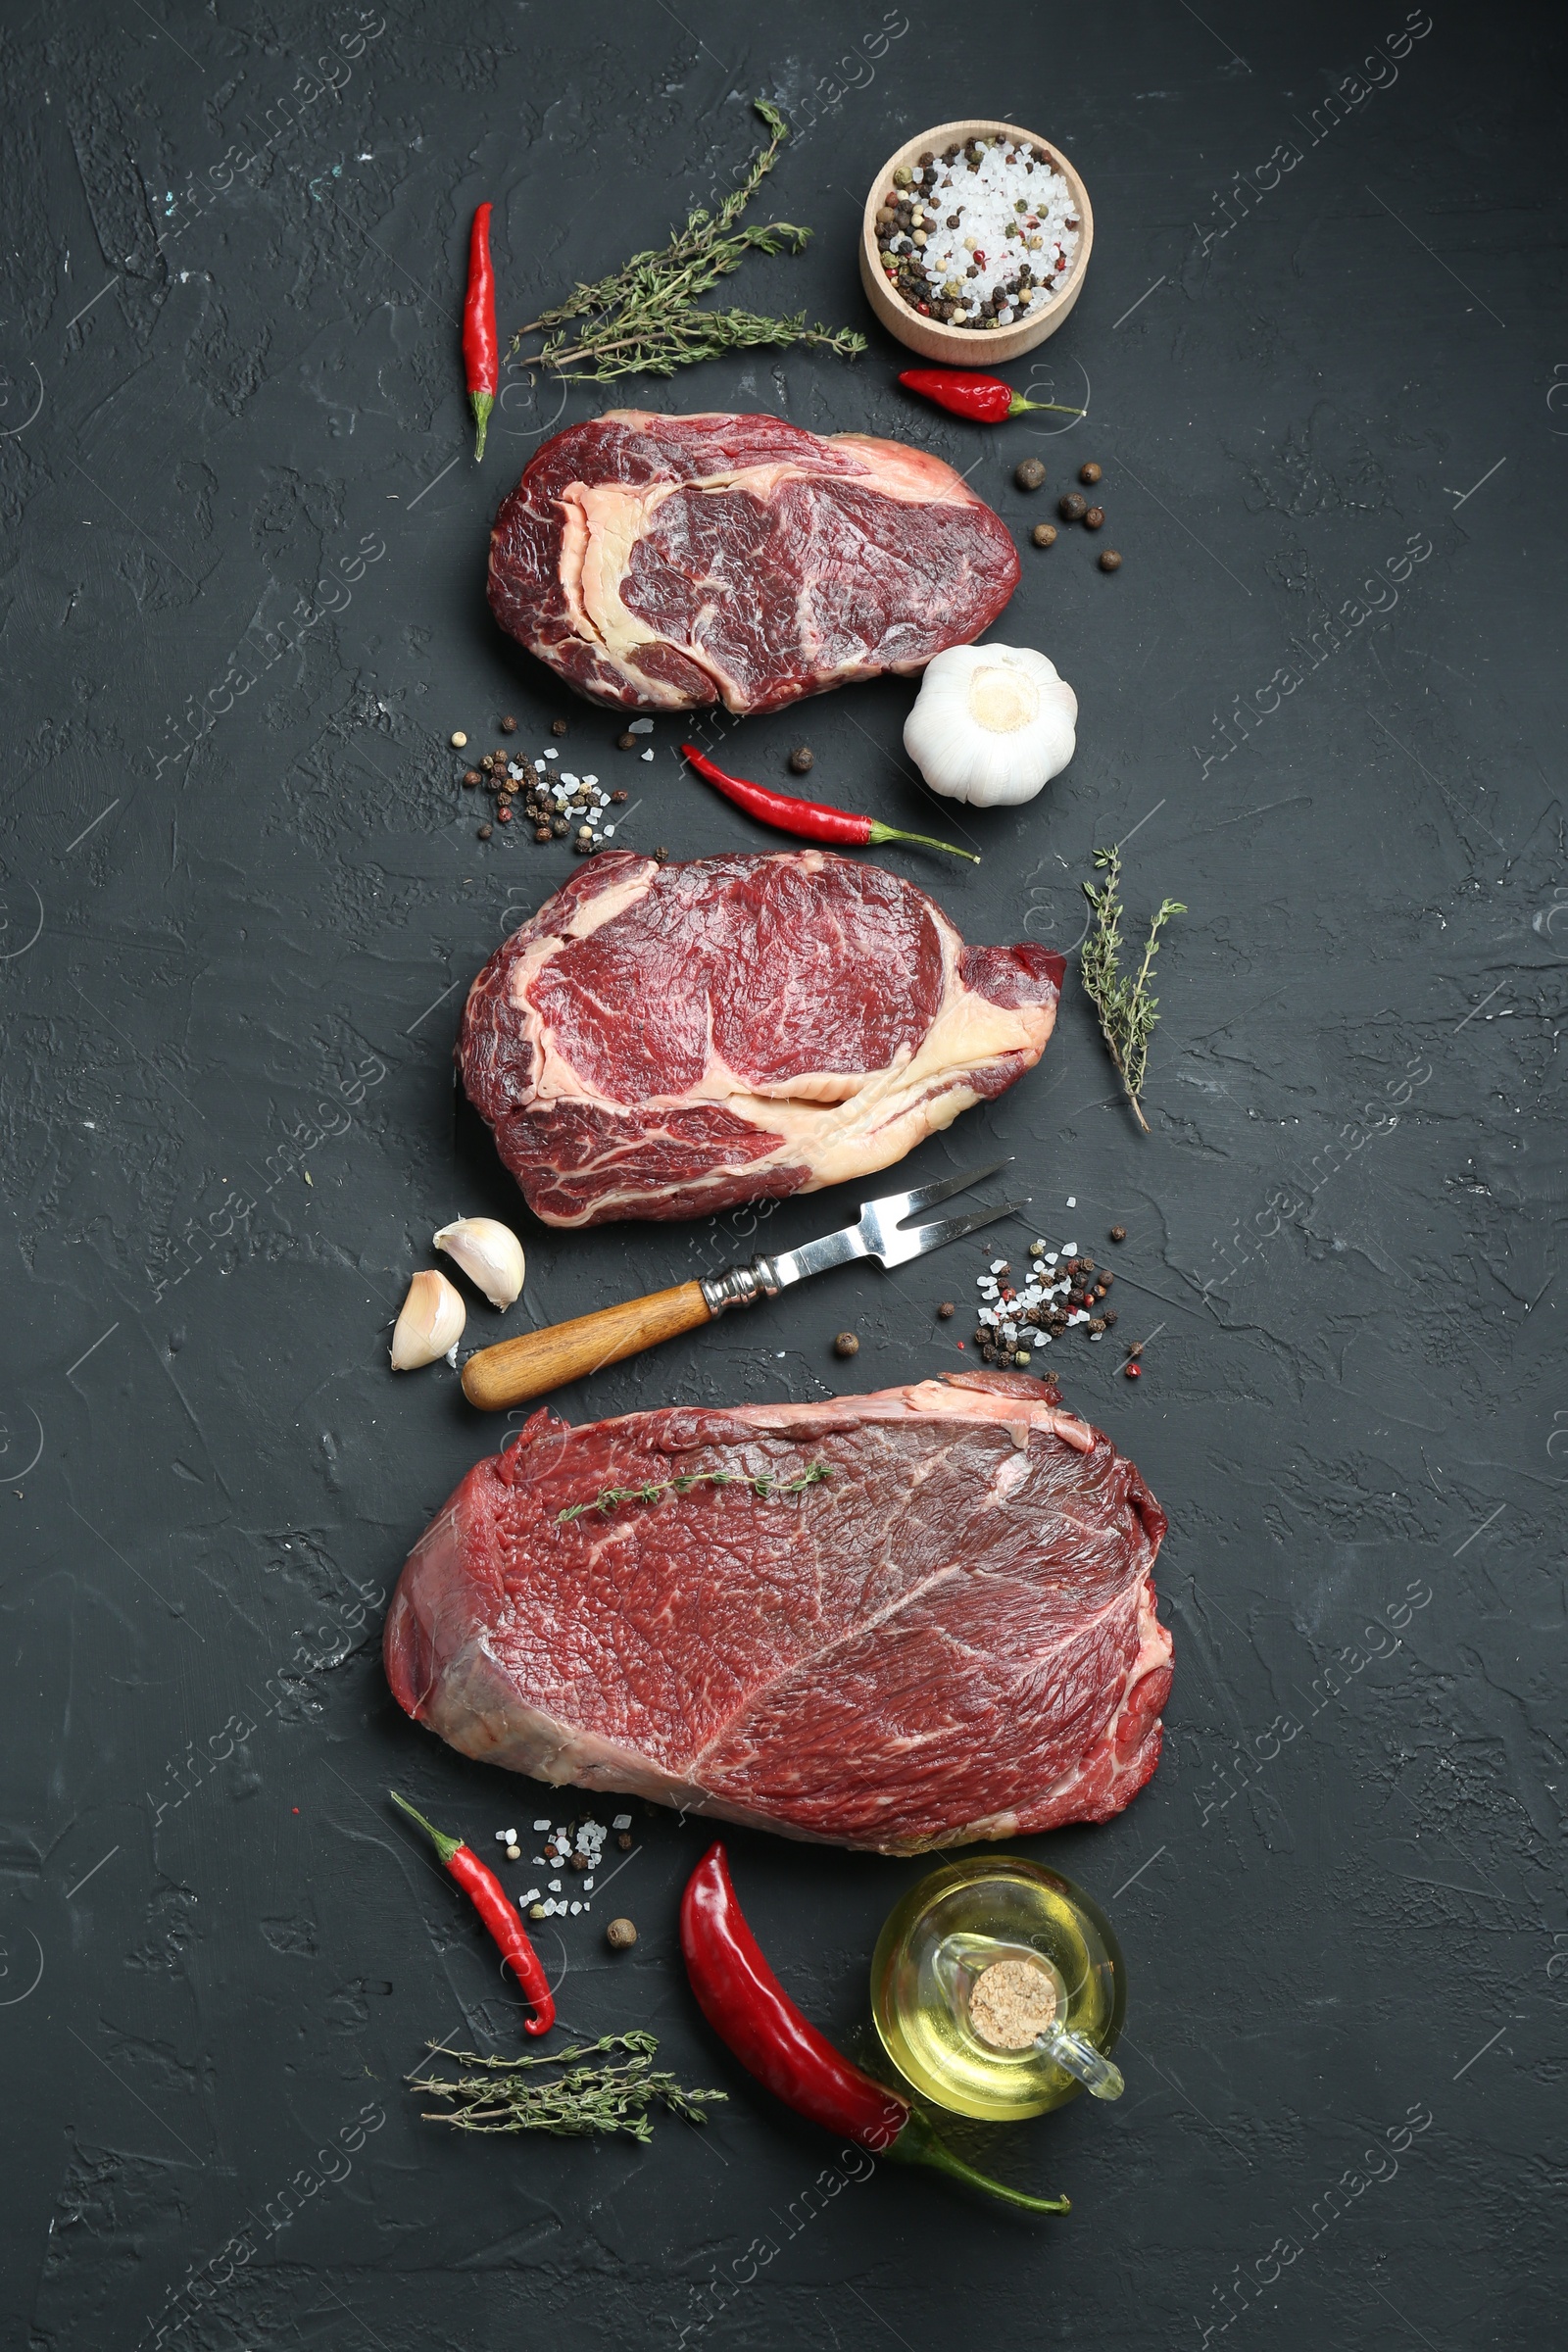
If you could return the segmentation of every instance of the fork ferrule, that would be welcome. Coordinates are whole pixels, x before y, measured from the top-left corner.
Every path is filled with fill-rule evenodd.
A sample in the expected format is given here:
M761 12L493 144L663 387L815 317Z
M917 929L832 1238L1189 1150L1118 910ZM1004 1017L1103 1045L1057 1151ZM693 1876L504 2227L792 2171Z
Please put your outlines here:
M733 1306L755 1304L760 1298L776 1297L782 1286L777 1265L768 1257L760 1257L751 1264L731 1267L714 1277L701 1279L700 1286L711 1315L715 1317Z

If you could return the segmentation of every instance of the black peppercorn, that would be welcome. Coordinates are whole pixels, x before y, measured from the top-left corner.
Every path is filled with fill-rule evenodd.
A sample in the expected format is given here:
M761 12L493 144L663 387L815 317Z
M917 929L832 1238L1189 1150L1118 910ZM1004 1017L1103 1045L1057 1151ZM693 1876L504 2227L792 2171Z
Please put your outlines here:
M492 836L492 826L488 823L483 823L477 829L477 837L482 841L488 841Z
M944 1320L951 1319L956 1313L956 1302L948 1301L941 1302L936 1310L939 1317Z
M513 715L509 714L502 717L499 723L501 731L509 736L517 730L517 719Z
M539 824L535 830L535 838L538 843L547 843L553 838L552 827L548 824Z
M1056 526L1047 523L1040 523L1032 529L1031 537L1034 544L1042 548L1048 548L1054 545L1057 536Z
M1086 528L1092 530L1098 530L1102 527L1105 517L1103 509L1098 506L1091 506L1084 514L1083 520Z
M553 836L557 838L564 838L568 831L568 822L564 816L557 816L552 820L551 829Z
M662 845L655 849L653 854L656 862L662 864L668 860L669 854L666 848Z
M1098 484L1102 478L1102 468L1098 463L1088 462L1081 466L1079 472L1079 480L1086 485Z
M557 718L551 722L551 734L556 737L564 737L567 731L567 722L563 718Z
M465 772L463 780L465 785L468 787L477 787L482 781L481 772L477 769L470 768Z
M1127 1229L1119 1225L1110 1228L1108 1238L1112 1243L1119 1244L1125 1241L1127 1237Z
M843 1330L836 1337L833 1344L835 1353L842 1358L853 1357L858 1350L859 1341L855 1333Z
M810 771L814 763L814 756L809 747L802 745L791 751L788 760L788 765L791 771L798 774L805 774Z
M1122 559L1118 551L1106 549L1099 558L1099 567L1106 573L1117 571L1121 566Z
M617 739L617 748L624 750L634 750L637 746L637 739L629 732L623 732Z
M1031 457L1022 461L1015 469L1014 478L1016 484L1021 490L1034 491L1041 487L1046 478L1046 467L1038 457Z
M1077 491L1065 495L1058 501L1058 511L1063 519L1072 522L1081 521L1087 512L1088 502Z

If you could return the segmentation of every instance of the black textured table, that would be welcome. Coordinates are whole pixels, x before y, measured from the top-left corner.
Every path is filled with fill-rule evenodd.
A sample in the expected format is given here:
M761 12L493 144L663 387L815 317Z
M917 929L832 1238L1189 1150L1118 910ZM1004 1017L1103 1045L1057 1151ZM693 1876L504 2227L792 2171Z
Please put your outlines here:
M1551 1118L1568 921L1560 769L1566 359L1557 329L1562 24L1544 8L1452 12L1113 6L1079 28L1029 9L413 8L89 5L10 12L0 483L10 735L3 850L7 1301L4 1382L4 2341L22 2348L809 2345L1507 2346L1547 2342L1563 2280L1547 2187L1560 2154L1568 1930L1560 1871L1567 1395L1553 1344L1562 1128ZM375 1638L405 1549L471 1460L496 1442L446 1370L390 1378L386 1326L435 1225L464 1210L518 1223L539 1324L751 1253L752 1220L557 1235L533 1224L453 1084L450 1044L471 975L573 863L513 831L482 845L447 736L568 717L571 746L633 795L621 840L680 856L778 845L683 774L665 722L649 766L493 628L482 594L489 517L545 431L620 400L903 436L951 460L1017 533L1025 574L999 634L1049 652L1082 703L1072 767L1018 811L943 811L986 853L979 870L888 852L975 939L1078 943L1092 850L1122 841L1132 915L1173 896L1144 1139L1120 1102L1075 975L1040 1068L908 1163L919 1175L1013 1152L1035 1206L1003 1234L1121 1247L1116 1334L1052 1351L1066 1396L1135 1457L1172 1518L1157 1577L1177 1663L1158 1776L1114 1823L1026 1842L1105 1903L1129 1957L1128 2095L960 2144L1017 2182L1072 2194L1069 2221L1021 2227L911 2174L864 2168L752 2089L693 2014L672 1927L703 1827L642 1812L614 1892L641 1941L614 1957L596 1913L540 1931L572 2029L653 2027L682 2079L731 2091L706 2133L665 2121L652 2146L443 2136L402 2081L431 2036L512 2047L516 2016L470 1916L385 1804L390 1782L475 1841L567 1805L450 1754L392 1705ZM721 189L756 142L759 92L797 123L767 195L816 233L807 256L748 262L735 299L868 327L854 248L871 172L926 122L1000 113L1062 142L1091 188L1097 245L1078 310L1013 379L1090 413L975 429L908 401L879 333L859 363L761 351L672 381L505 398L475 471L454 326L470 208L491 197L505 327ZM830 1337L855 1326L865 1389L969 1362L935 1302L973 1297L974 1250L895 1275L845 1273L569 1393L572 1419L667 1400L824 1396L842 1379ZM763 1943L809 2013L845 2040L862 2032L875 1929L923 1867L734 1836L734 1868ZM735 763L775 780L804 735L825 796L932 831L899 740L911 689L887 681L743 726ZM1124 567L1107 578L1079 531L1041 554L1027 531L1091 456ZM800 1240L850 1200L780 1207L765 1233ZM1032 499L1011 468L1036 452L1051 479Z

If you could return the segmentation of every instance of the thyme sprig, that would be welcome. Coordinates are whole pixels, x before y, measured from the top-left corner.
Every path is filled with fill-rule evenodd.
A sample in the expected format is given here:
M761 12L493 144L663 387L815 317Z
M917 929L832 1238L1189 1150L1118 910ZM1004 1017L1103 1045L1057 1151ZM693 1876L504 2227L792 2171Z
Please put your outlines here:
M764 1474L753 1478L730 1470L685 1473L663 1481L650 1481L640 1485L606 1488L594 1498L564 1508L557 1514L557 1524L566 1524L594 1509L607 1516L619 1503L629 1501L653 1502L665 1493L685 1494L701 1482L720 1486L739 1484L751 1488L762 1500L796 1494L833 1475L830 1464L815 1461L791 1481L779 1482Z
M685 2090L671 2074L651 2071L659 2041L650 2032L635 2030L551 2054L523 2055L510 2060L428 2043L431 2052L476 2071L447 2082L418 2076L409 2078L417 2089L458 2103L452 2111L424 2111L423 2120L441 2121L459 2130L488 2133L538 2131L562 2137L619 2132L645 2144L653 2137L649 2109L659 2102L681 2119L698 2124L707 2122L706 2103L724 2100L727 2094L713 2089ZM626 2053L625 2064L608 2063L611 2053ZM546 2078L541 2069L559 2070Z
M516 331L508 358L517 358L523 338L537 333L545 340L522 364L577 380L610 381L632 373L669 376L679 367L740 349L797 344L853 356L866 349L865 337L854 330L808 325L804 312L779 319L737 309L708 311L697 308L698 298L739 268L749 251L800 253L811 235L810 229L784 221L735 225L790 135L783 116L763 99L753 103L770 130L768 140L753 159L746 178L713 213L698 206L664 248L637 253L621 269L591 284L579 282L567 298ZM576 332L566 332L578 319L588 322Z
M1096 1010L1108 1052L1142 1130L1150 1133L1141 1102L1151 1040L1158 1019L1158 1000L1149 990L1161 930L1170 917L1188 911L1183 904L1165 899L1154 916L1136 976L1124 977L1119 965L1121 906L1119 890L1121 866L1119 848L1094 852L1094 865L1107 877L1099 892L1088 880L1083 886L1094 913L1095 925L1081 952L1080 971L1084 987Z

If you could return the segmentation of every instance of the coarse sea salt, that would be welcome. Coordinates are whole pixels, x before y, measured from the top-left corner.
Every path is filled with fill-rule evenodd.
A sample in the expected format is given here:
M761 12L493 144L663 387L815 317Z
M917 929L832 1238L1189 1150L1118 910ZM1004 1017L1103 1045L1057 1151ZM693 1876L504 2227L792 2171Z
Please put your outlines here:
M964 154L936 166L936 184L897 192L914 203L909 229L894 236L891 252L920 255L936 300L942 298L971 322L989 314L989 297L1003 289L1009 297L996 313L1001 324L1044 307L1072 267L1082 233L1068 182L1050 162L1036 161L1034 151L998 140L987 144L977 163ZM1025 287L1011 285L1026 265L1035 282ZM923 249L912 244L916 231L925 234Z

